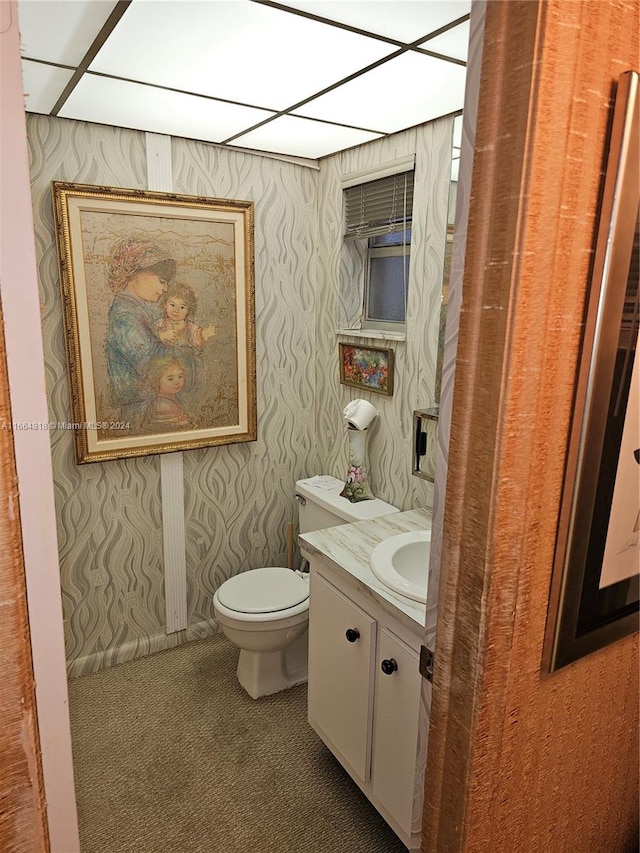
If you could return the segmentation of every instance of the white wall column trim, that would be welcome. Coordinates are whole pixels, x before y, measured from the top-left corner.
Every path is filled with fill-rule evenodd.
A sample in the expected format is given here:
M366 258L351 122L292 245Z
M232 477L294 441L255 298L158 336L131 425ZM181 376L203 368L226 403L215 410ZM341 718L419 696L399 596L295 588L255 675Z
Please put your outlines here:
M186 568L185 522L184 515L184 487L183 456L182 452L161 455L161 479L164 559L166 629L167 634L187 629Z
M166 632L173 633L187 628L186 561L186 540L185 531L183 453L160 454L162 502ZM153 133L146 133L147 175L148 189L170 193L173 188L171 153L171 137Z

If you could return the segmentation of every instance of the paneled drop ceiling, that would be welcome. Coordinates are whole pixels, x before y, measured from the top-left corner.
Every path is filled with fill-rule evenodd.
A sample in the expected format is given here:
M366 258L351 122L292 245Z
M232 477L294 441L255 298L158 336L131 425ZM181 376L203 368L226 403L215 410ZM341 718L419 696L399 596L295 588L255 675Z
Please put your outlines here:
M20 0L19 11L26 109L30 112L178 136L282 155L316 159L463 109L470 0L303 0L285 3L246 0Z

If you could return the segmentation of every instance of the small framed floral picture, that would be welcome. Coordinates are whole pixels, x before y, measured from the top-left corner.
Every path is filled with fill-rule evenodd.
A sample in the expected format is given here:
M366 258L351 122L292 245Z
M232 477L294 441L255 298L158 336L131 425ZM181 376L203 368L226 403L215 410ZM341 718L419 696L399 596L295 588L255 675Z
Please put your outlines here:
M394 353L392 349L353 345L340 343L339 348L340 380L342 384L389 396L393 395L393 371Z

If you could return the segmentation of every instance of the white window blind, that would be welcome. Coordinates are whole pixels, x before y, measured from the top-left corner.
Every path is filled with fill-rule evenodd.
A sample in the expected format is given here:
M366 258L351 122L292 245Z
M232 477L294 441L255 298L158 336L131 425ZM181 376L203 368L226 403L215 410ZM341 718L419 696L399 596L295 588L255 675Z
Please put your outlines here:
M344 191L345 201L345 217L346 223L345 238L364 238L406 229L412 215L414 180L414 171L410 170L388 176L369 182L346 187Z

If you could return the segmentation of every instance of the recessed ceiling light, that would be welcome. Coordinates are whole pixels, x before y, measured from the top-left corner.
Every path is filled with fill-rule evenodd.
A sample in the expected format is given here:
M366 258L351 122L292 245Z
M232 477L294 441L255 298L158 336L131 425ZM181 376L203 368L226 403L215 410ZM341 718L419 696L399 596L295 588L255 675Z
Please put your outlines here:
M295 110L295 114L330 120L388 133L395 132L461 109L464 101L466 69L462 66L409 51Z
M233 140L233 145L278 153L283 153L315 159L321 158L337 151L379 138L378 134L321 122L289 116L282 116Z
M274 113L186 94L170 91L139 84L91 75L85 75L61 109L59 115L63 117L143 130L188 138L219 142L261 121Z
M423 43L419 46L431 51L465 61L466 61L468 53L469 31L469 21L467 21Z
M27 111L35 113L49 114L55 104L74 73L73 70L51 66L40 63L22 60L23 85L25 96L25 106Z
M21 52L23 56L60 64L77 65L81 61L116 5L115 0L92 0L88 2L74 2L70 0L54 2L50 0L21 0L18 5L21 45Z
M418 2L412 0L362 0L347 2L331 0L302 0L291 2L287 1L287 5L315 15L335 20L347 25L406 42L412 42L435 31L470 12L471 0L428 0L428 2Z
M273 8L241 0L233 2L141 2L130 6L90 66L91 70L275 110L285 109L394 51L393 47L381 41L358 35Z

